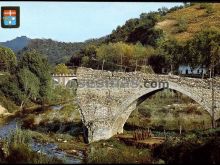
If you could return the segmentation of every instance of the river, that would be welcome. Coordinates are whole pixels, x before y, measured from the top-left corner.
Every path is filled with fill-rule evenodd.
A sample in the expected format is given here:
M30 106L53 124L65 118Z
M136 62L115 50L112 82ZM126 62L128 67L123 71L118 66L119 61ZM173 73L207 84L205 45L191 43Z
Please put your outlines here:
M45 154L50 157L54 157L64 161L66 163L77 164L81 164L84 156L82 152L81 151L77 151L79 152L77 157L73 155L71 155L63 151L59 150L57 145L53 143L40 143L33 139L32 139L30 143L31 149L36 152ZM22 129L21 128L21 119L18 117L17 117L6 123L0 125L0 139L4 139L6 138L18 128ZM54 106L48 107L48 109L53 110L59 110L64 106L60 105L56 105L58 106Z

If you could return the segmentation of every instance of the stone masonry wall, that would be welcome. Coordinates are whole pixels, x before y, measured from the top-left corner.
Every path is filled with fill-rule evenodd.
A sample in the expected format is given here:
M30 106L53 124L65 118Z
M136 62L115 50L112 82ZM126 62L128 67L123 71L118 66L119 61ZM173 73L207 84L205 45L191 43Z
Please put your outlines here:
M173 75L165 75L147 74L139 72L115 72L96 70L85 68L78 68L76 75L78 83L77 94L78 102L81 108L81 116L83 121L89 132L89 142L109 138L115 134L122 133L124 124L132 111L135 109L137 100L142 96L156 90L160 90L164 87L159 85L164 83L162 82L167 82L170 88L178 91L189 96L190 97L200 104L211 114L211 107L212 103L211 96L210 80L206 79L199 79L175 76ZM216 107L215 117L217 120L220 116L220 80L215 80L215 103ZM148 84L152 82L158 83L156 87L145 86L147 80Z

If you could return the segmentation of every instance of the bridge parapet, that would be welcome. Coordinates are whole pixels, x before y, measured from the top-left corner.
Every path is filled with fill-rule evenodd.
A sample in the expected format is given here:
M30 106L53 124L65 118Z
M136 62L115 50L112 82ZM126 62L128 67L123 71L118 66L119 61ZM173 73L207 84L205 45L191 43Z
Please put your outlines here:
M74 74L52 74L52 77L76 77L76 75Z
M77 76L79 79L83 79L94 80L102 78L102 79L106 79L106 80L114 78L118 78L122 80L124 79L128 79L132 80L133 79L137 79L141 81L147 80L151 80L156 81L154 80L161 81L169 81L182 84L186 84L188 86L196 87L198 86L204 88L210 88L210 79L202 79L196 78L182 77L174 75L165 75L151 74L147 74L142 72L136 71L138 72L114 72L98 70L94 70L90 68L86 68L80 67L82 68L78 68L77 72ZM219 87L220 87L220 80L218 79L219 80L215 80L215 85Z

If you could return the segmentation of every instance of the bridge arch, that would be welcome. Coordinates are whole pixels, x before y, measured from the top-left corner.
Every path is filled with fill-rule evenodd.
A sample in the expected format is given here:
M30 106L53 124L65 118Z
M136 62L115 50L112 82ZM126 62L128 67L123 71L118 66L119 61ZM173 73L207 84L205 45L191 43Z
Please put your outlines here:
M58 79L54 78L52 80L53 83L59 84L59 83Z
M119 108L119 112L116 116L116 119L113 124L112 127L113 134L122 133L123 133L123 129L124 125L132 112L133 112L138 104L140 104L140 102L138 102L139 99L145 96L147 98L157 92L164 90L164 88L157 87L155 88L141 88L144 90L137 90L136 94L129 98L124 101L118 108ZM200 105L211 115L211 110L207 105L207 103L203 102L203 98L192 93L188 89L181 86L176 83L171 82L167 82L169 83L168 89L171 89L179 92L189 97Z
M66 86L70 84L70 83L74 83L75 84L76 83L77 85L77 79L73 78L69 78L71 79L68 79L65 85Z

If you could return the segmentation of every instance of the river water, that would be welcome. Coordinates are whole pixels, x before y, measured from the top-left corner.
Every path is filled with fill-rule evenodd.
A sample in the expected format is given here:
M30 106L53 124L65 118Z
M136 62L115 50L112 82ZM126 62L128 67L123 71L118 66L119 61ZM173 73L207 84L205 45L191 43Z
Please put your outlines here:
M65 163L76 164L81 164L83 159L83 154L80 150L78 153L78 156L71 155L63 151L59 150L57 145L53 143L40 143L32 139L30 143L30 146L32 150L38 152L38 153L42 153L50 157L54 157L64 161ZM14 132L17 128L21 129L21 119L17 117L13 119L7 123L0 125L0 139L4 139L10 136L10 134ZM51 106L50 109L53 110L59 110L64 106L60 105L57 105L59 106Z

